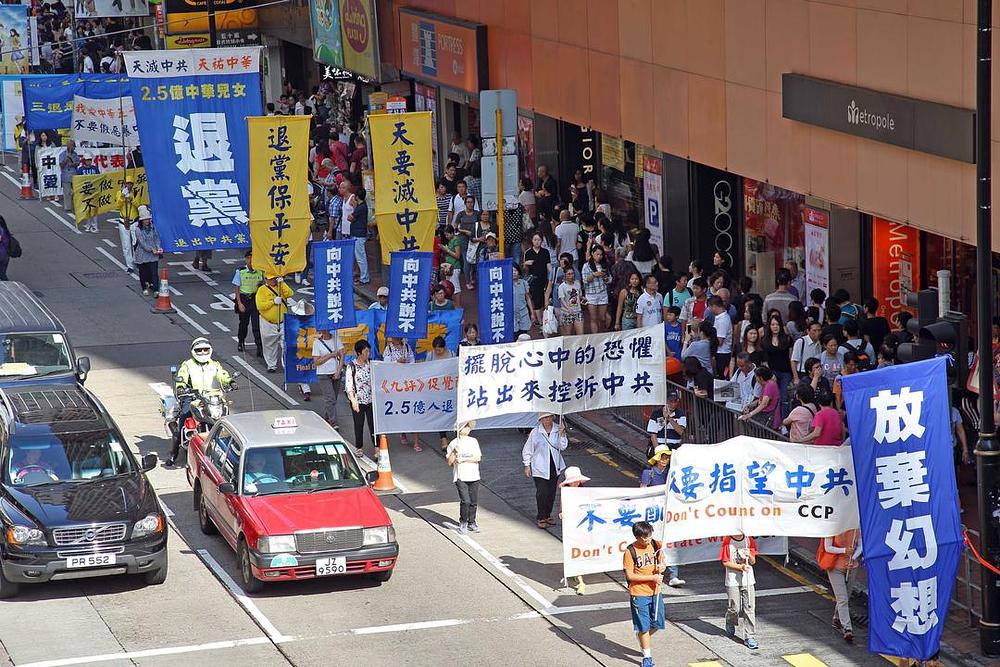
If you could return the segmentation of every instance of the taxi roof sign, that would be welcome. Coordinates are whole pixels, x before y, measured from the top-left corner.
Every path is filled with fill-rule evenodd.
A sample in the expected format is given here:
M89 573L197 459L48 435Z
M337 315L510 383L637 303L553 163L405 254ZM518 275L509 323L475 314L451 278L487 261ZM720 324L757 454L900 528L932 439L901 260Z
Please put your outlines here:
M297 427L297 422L295 416L286 416L282 417L276 417L272 423L272 429L293 429Z

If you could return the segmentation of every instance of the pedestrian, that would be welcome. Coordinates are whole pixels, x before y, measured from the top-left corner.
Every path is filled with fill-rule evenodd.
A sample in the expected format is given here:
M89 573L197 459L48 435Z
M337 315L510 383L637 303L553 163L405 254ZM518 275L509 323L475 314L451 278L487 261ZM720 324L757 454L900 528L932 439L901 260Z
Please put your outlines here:
M482 456L478 440L470 435L475 425L474 420L460 424L455 438L446 447L446 461L453 471L453 480L458 491L460 504L460 515L458 532L465 535L467 531L481 532L477 520L478 490L480 480L480 461Z
M350 193L350 184L346 179L337 184L329 184L326 186L327 194L327 213L328 223L325 235L326 239L331 240L344 238L341 232L344 202Z
M472 291L475 287L475 275L473 270L478 252L478 244L474 243L473 238L477 236L480 216L475 204L475 200L471 197L464 197L464 207L453 217L452 225L457 228L462 247L462 266L466 284L466 289Z
M823 538L818 545L816 556L816 562L826 573L835 597L835 608L832 624L835 630L841 631L845 641L853 642L852 622L850 617L849 600L850 595L849 580L851 571L857 568L862 551L862 546L860 532L856 529L851 529L835 536Z
M89 150L84 150L80 152L80 162L77 168L77 175L95 175L100 173L99 167L93 163L91 154ZM96 214L85 221L84 228L84 232L98 233L98 220Z
M755 583L753 567L757 556L757 547L755 539L738 532L738 534L724 537L720 552L720 560L725 570L725 586L727 594L728 604L725 616L725 630L728 637L735 638L738 622L742 629L745 645L750 649L757 649L759 645L755 637Z
M560 307L559 320L559 330L562 335L583 335L584 331L582 309L582 298L580 286L576 281L575 270L571 265L564 269L564 280L559 286L558 291Z
M781 425L780 392L774 373L768 367L756 367L755 372L755 378L761 389L760 397L752 402L744 408L744 412L737 419L743 421L752 419L764 425L773 430L777 431Z
M414 363L415 357L413 350L405 339L397 337L388 337L383 352L383 361L387 363ZM413 447L414 451L419 452L423 450L419 442L419 437L415 432L413 442ZM406 433L400 433L400 443L405 446L409 445L408 437Z
M340 392L340 382L342 374L344 352L338 331L320 330L315 338L312 349L312 355L318 380L322 388L325 407L325 416L329 424L334 428L338 428L337 403Z
M524 253L522 265L529 279L529 290L533 306L536 310L533 314L533 320L536 324L541 322L542 312L546 304L545 296L548 288L551 259L550 251L542 246L543 237L541 233L537 232L531 236L531 247Z
M788 389L792 379L792 367L791 356L792 340L784 330L783 321L779 315L773 314L768 317L762 342L762 347L765 353L767 364L775 376L778 385L782 407L779 418L788 412L787 405L789 400Z
M141 287L144 295L158 297L158 262L164 253L158 233L153 223L152 215L148 206L141 204L138 208L138 225L134 231L135 245L133 256L135 265L139 275Z
M811 443L816 445L839 446L843 444L844 438L844 428L841 413L833 407L834 399L832 393L824 391L817 394L816 401L819 406L819 410L813 418L810 432L803 437L802 442Z
M264 358L268 374L277 372L283 337L282 324L288 308L286 300L293 296L293 291L285 282L272 273L268 273L265 277L265 281L258 289L255 296L255 302L259 314Z
M583 475L579 467L575 466L570 466L565 469L564 479L559 484L561 496L561 489L568 487L581 487L587 482L591 479ZM586 591L586 585L581 574L576 577L576 583L574 587L576 594L580 595L584 595ZM564 507L561 497L560 498L560 507ZM560 512L560 519L562 519L562 512Z
M717 347L714 356L715 367L714 372L715 376L721 378L728 377L732 358L733 344L733 327L731 319L720 296L716 294L709 298L708 303L713 317L712 326L716 329Z
M774 309L778 311L783 321L788 320L788 305L793 301L799 300L789 290L791 279L791 275L787 268L782 268L777 271L776 276L776 290L765 297L763 304L763 311L767 313Z
M591 251L589 259L584 264L582 272L586 302L591 333L599 333L607 330L608 302L608 284L610 280L609 276L608 263L604 255L604 249L600 246L594 246Z
M59 163L61 171L61 182L63 190L63 198L64 210L68 212L73 212L73 199L72 178L77 172L77 168L80 163L80 157L76 151L76 145L74 139L69 139L66 144L66 151L61 155Z
M633 272L628 275L626 286L620 290L617 300L617 309L614 328L617 331L625 331L637 328L637 302L642 293L642 276L637 272Z
M564 423L561 419L557 427L552 413L542 412L538 418L538 423L531 431L522 450L522 459L525 477L533 479L536 491L536 524L538 528L545 529L556 522L551 517L559 475L565 468L562 452L569 446Z
M674 389L668 389L664 405L653 410L648 421L646 430L650 437L647 447L646 457L651 459L657 447L662 445L667 447L671 451L680 447L687 429L687 418L685 412L680 409L680 393Z
M133 248L134 243L133 232L133 227L138 217L138 205L133 180L127 176L117 198L119 216L118 233L125 266L128 273L134 273L135 267Z
M14 239L4 218L0 215L0 281L8 281L7 270L10 259L20 255L20 244Z
M448 194L446 184L442 181L438 181L436 187L436 203L438 212L437 225L439 232L450 225L450 219L449 210L451 206L453 198Z
M795 390L796 405L782 423L788 430L788 435L791 442L803 443L811 428L812 421L819 409L815 402L815 392L811 384L803 383L797 386Z
M358 458L364 457L364 425L367 420L373 447L377 450L376 437L374 429L374 421L371 365L370 361L371 347L367 340L361 339L354 344L355 359L347 365L345 373L345 391L351 404L354 430L354 442Z
M347 222L350 236L355 241L354 253L359 275L358 282L362 285L366 285L370 282L366 244L368 236L368 208L366 200L366 189L361 187L349 196L349 200L343 205L344 217Z
M532 325L531 313L536 309L531 299L528 283L522 276L522 268L515 262L512 267L513 285L514 319L515 338L529 331Z
M822 337L821 342L824 351L818 357L822 370L822 374L832 388L837 378L841 373L843 368L844 352L841 348L840 343L835 334L829 333Z
M389 294L389 290L387 286L382 286L377 289L376 296L376 301L371 303L368 308L368 310L379 310L386 311L388 298Z
M623 555L623 567L628 585L633 628L643 655L642 667L654 667L651 650L651 636L665 627L665 614L662 595L658 594L663 578L663 561L660 544L652 538L653 528L649 522L639 521L632 525L632 530L635 541L627 547Z
M638 328L643 328L660 324L664 317L664 301L658 290L658 282L655 276L651 275L645 277L645 290L636 300L636 323Z
M247 250L244 255L246 264L243 268L237 269L231 282L234 287L234 303L235 311L238 316L238 332L237 339L239 352L245 351L245 339L250 328L256 345L256 356L263 359L263 346L261 338L260 319L255 298L258 289L264 280L264 274L259 270L253 268L252 255L252 250Z

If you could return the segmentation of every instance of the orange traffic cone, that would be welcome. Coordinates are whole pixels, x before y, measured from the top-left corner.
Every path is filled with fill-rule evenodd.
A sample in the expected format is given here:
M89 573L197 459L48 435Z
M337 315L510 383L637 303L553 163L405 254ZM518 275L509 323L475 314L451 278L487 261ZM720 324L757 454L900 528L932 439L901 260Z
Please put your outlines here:
M176 312L172 306L169 289L168 272L168 268L162 268L160 276L159 288L157 301L155 306L151 308L151 312L158 313L172 313Z
M387 435L379 435L379 448L377 460L377 466L378 476L373 489L380 491L392 491L396 489L392 474L389 456Z
M25 164L22 169L22 178L20 192L20 199L34 199L30 176L29 166Z

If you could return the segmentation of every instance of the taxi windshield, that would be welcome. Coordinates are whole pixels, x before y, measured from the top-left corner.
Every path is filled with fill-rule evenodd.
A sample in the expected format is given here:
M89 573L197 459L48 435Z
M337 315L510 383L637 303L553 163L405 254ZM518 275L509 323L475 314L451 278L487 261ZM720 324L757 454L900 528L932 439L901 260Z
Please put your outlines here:
M60 435L53 434L42 437L18 438L12 445L3 466L5 483L17 486L36 486L66 482L80 482L109 477L130 472L132 468L124 446L115 435L106 430Z
M356 488L366 486L365 477L344 442L275 447L253 448L245 453L243 468L243 495L265 495L277 493L310 492L331 489Z
M62 335L57 333L26 333L22 334L0 334L0 378L37 377L43 375L72 372L69 350Z

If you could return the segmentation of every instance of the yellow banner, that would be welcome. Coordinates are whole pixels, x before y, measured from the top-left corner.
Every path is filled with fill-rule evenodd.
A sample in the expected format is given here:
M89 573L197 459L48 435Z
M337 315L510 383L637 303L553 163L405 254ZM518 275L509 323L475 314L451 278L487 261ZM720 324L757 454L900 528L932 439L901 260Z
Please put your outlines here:
M383 264L389 265L391 253L397 251L433 251L433 238L437 220L436 196L432 164L431 125L431 112L418 112L370 115L375 183L375 197L376 219L381 243Z
M308 161L310 116L305 116L248 117L250 158L250 229L254 266L268 274L281 276L303 270L306 264L306 246L310 233L311 218L309 202L307 165Z
M74 213L77 224L103 213L118 211L118 196L127 177L134 182L135 200L138 205L149 205L149 198L145 168L136 169L117 170L91 175L73 175L72 180Z

